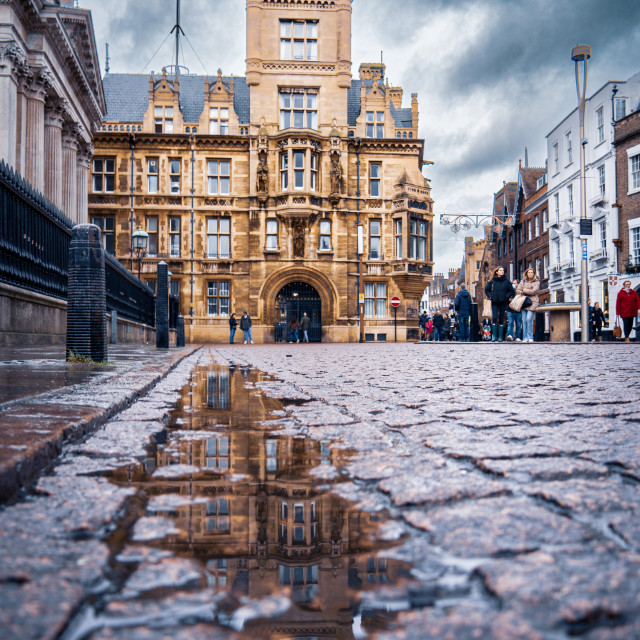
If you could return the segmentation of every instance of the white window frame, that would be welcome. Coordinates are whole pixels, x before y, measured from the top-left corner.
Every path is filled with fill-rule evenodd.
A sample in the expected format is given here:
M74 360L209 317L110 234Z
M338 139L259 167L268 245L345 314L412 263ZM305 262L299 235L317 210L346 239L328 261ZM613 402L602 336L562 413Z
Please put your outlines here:
M209 135L229 135L229 107L209 107Z
M206 300L207 316L214 317L229 317L230 301L230 294L231 282L228 280L219 281L215 280L207 281L206 290ZM215 299L215 304L212 308L212 303ZM212 309L215 311L213 314Z
M277 219L273 218L268 218L265 223L265 246L266 250L273 251L279 250L279 224Z
M147 158L147 192L150 194L157 194L159 186L159 158L155 157L153 158Z
M626 117L627 113L626 109L627 103L627 97L621 96L614 99L614 120L617 121L625 117Z
M318 90L302 88L289 89L281 88L279 92L280 128L283 130L291 128L306 128L316 130L318 126Z
M164 133L166 134L174 132L173 121L173 106L154 106L154 133Z
M179 194L181 189L181 160L178 158L170 158L169 161L170 194Z
M534 228L535 238L539 237L540 233L540 214L535 214L534 217Z
M573 217L574 213L573 185L572 184L568 184L567 189L568 205L569 217Z
M230 239L231 231L231 217L213 217L207 219L207 259L219 259L230 258L231 254L231 243Z
M369 190L369 194L371 198L381 198L382 172L382 162L369 162L369 182L368 186ZM377 172L373 169L377 167Z
M394 229L395 258L399 260L403 258L403 222L402 218L398 218L393 221Z
M115 157L97 157L92 159L92 193L113 193L115 190L115 173L116 161Z
M604 142L605 138L604 129L604 107L600 106L596 111L596 138L598 144Z
M635 266L635 264L640 264L640 245L635 245L634 241L637 239L640 244L640 218L636 218L628 222L629 232L629 256Z
M365 283L365 318L376 318L383 319L387 317L387 284L378 282Z
M554 205L555 221L557 225L559 223L560 215L559 193L555 193L554 196Z
M369 260L382 260L382 219L373 219L369 221ZM377 255L374 255L374 244L377 244Z
M607 225L606 221L599 222L599 240L600 248L606 250L607 246Z
M332 251L331 236L331 221L326 219L322 219L319 223L319 251Z
M171 257L180 257L181 253L181 216L170 216L168 221L169 243L169 252ZM177 238L177 242L173 239Z
M572 164L573 160L572 153L572 146L571 131L570 131L565 134L566 146L567 162L567 166L571 164Z
M599 196L604 197L606 193L606 182L605 165L603 164L597 167L598 178L598 182Z
M280 20L280 60L313 61L318 61L318 21L292 20Z
M156 256L158 252L158 215L149 215L145 217L145 226L149 237L148 241L147 256Z
M231 160L211 158L207 160L207 193L210 195L230 195L231 168Z
M640 192L640 144L639 144L627 149L628 167L628 189L627 194L629 195ZM634 169L634 164L635 166L635 172Z
M556 175L559 171L559 147L558 142L557 142L553 144L554 171Z

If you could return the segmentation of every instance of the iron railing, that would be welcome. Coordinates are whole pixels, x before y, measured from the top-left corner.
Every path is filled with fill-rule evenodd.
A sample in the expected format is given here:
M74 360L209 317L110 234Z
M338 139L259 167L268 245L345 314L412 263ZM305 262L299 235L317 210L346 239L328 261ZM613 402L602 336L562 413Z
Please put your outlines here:
M179 296L171 294L169 296L169 329L177 329L177 321L179 313Z
M108 310L115 310L121 317L155 327L154 298L154 293L147 285L139 280L124 267L112 256L105 252L105 267L106 305Z

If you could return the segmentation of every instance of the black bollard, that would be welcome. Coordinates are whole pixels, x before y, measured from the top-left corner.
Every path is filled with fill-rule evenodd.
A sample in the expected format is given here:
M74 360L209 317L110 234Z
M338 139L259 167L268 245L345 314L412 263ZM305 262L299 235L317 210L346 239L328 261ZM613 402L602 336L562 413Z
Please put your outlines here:
M184 318L182 315L178 315L177 322L177 328L176 347L185 347L185 327Z
M156 348L169 349L169 317L168 266L166 262L162 261L157 264L156 312Z
M89 224L80 224L73 228L69 251L66 356L68 361L77 355L99 362L107 360L106 294L104 256L99 226Z

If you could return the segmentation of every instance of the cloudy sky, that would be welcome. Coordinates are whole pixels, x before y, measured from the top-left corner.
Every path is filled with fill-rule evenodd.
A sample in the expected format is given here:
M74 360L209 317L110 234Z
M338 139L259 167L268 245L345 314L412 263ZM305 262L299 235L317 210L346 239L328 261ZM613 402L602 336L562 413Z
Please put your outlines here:
M527 147L530 166L544 166L546 150L545 135L576 106L574 68L570 56L573 45L585 43L592 47L587 94L591 94L609 80L624 80L640 70L640 0L385 0L353 0L352 54L354 78L361 62L379 61L382 50L390 84L402 86L407 97L413 92L419 93L420 135L426 142L425 158L435 162L423 170L431 181L435 213L490 212L493 195L505 181L516 180L518 163ZM147 73L172 63L173 39L167 37L176 20L176 0L78 0L81 7L91 9L103 74L105 43L109 43L111 73ZM214 74L219 67L227 74L245 75L245 0L181 0L181 24L187 36L184 62L194 74ZM436 223L433 246L437 272L461 265L465 232L455 235Z

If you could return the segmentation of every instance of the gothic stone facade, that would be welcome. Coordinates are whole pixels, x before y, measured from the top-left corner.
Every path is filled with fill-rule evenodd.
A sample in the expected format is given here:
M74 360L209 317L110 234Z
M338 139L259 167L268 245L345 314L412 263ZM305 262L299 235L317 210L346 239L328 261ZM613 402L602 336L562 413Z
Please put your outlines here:
M392 296L399 296L398 339L417 337L418 305L432 271L432 202L429 183L422 175L424 141L418 138L418 97L412 94L411 107L402 108L403 90L386 83L384 64L362 64L357 81L351 75L351 0L287 2L247 0L247 65L245 77L180 75L171 69L145 76L111 74L103 79L108 112L96 136L89 200L90 219L102 227L107 248L135 272L137 265L131 251L131 233L139 226L150 234L149 250L141 265L142 279L154 283L158 261L166 260L185 320L187 341L208 342L228 339L228 314L247 310L253 319L253 340L267 342L282 338L277 328L308 308L316 327L316 340L346 341L394 339Z

